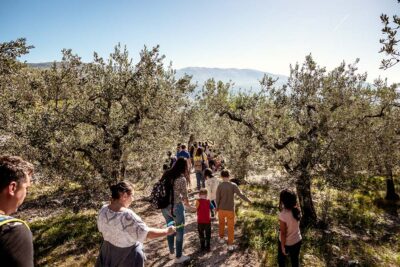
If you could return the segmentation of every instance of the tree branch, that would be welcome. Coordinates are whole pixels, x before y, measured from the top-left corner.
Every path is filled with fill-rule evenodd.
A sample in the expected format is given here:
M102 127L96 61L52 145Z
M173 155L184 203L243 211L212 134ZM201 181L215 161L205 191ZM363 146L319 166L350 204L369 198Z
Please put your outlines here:
M243 124L249 128L252 132L256 134L256 138L261 142L261 146L275 153L278 150L284 149L287 145L296 140L297 138L292 136L288 137L287 138L284 142L280 143L274 143L272 146L260 131L251 123L245 120L241 117L231 112L227 111L223 111L219 113L219 116L223 117L221 116L227 115L231 120L242 123Z

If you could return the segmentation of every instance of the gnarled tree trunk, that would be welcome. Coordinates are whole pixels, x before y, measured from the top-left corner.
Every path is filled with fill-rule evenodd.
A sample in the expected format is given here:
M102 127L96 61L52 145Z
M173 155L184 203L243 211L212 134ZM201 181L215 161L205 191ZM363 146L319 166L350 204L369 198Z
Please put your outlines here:
M302 170L299 175L296 179L296 189L299 200L299 203L302 211L302 215L301 224L303 228L310 225L315 225L317 222L317 217L315 209L313 204L311 192L311 177L307 170Z
M387 165L386 166L386 194L385 199L387 200L391 200L395 201L400 199L399 195L395 192L395 187L393 178L393 174L391 166Z

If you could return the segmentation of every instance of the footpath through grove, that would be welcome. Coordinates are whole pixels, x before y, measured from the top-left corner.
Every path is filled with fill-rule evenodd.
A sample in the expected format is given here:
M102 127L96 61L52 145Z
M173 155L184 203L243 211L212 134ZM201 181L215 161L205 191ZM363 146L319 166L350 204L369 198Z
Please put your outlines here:
M184 254L191 257L191 261L185 262L184 266L197 266L201 267L212 266L248 267L259 266L257 254L246 249L244 250L238 246L232 253L227 250L227 245L218 243L218 219L212 220L211 252L201 252L199 239L197 229L197 217L196 213L186 211L186 217L184 243ZM144 249L147 258L146 262L146 266L152 266L156 267L161 266L165 267L170 266L179 266L174 263L174 259L169 259L169 251L166 238L162 238L165 240L156 239L152 240L147 240L144 244ZM140 199L133 202L133 210L151 227L165 227L166 222L160 210L155 210L151 208L148 202ZM239 244L241 236L239 227L235 226L235 244ZM193 207L198 193L190 193L190 202ZM195 176L192 172L191 177L192 187L196 185ZM195 192L195 187L191 190Z

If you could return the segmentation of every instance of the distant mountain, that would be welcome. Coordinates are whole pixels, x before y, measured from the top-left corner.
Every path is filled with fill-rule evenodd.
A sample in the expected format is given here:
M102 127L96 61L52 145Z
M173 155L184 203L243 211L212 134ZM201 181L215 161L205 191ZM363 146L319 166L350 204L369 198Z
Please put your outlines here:
M200 89L208 79L213 78L217 81L230 82L230 81L234 83L233 89L236 91L240 90L245 91L256 91L260 89L260 85L259 81L263 78L264 74L278 79L275 86L280 86L286 83L289 77L282 75L278 75L251 69L221 68L190 67L179 69L176 72L177 79L187 74L192 76L192 82L197 82Z
M43 62L41 63L27 63L30 67L42 69L46 69L51 68L54 62Z
M192 76L192 82L197 84L198 89L200 89L208 79L213 78L217 81L229 82L233 82L234 84L232 88L235 92L240 90L248 92L249 91L258 91L260 87L259 81L263 78L264 74L266 74L274 78L279 78L275 85L278 87L286 83L289 77L282 75L278 75L251 69L222 68L193 67L185 67L187 68L177 69L176 72L176 77L179 78L183 77L186 74ZM42 69L49 68L53 65L53 62L44 62L42 63L28 63L29 66Z

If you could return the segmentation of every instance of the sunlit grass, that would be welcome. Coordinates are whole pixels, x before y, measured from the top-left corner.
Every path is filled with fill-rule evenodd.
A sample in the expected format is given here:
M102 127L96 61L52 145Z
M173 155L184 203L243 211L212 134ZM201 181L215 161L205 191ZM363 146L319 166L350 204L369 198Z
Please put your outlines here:
M45 266L49 265L58 266L80 266L93 265L101 242L101 236L97 229L96 222L97 211L91 210L75 214L69 211L66 211L59 215L48 218L45 220L37 220L32 222L30 226L34 237L35 260L37 266Z
M34 183L28 188L28 192L25 201L31 201L36 199L41 196L47 196L56 193L61 190L64 192L72 192L82 188L82 187L79 183L73 182L69 182L61 185L57 184L38 184Z
M243 246L249 246L258 251L263 263L268 266L274 266L277 264L275 255L277 239L277 230L278 222L276 217L278 204L277 202L277 198L265 197L269 189L265 186L248 185L242 187L253 201L253 205L244 205L238 204L238 209L237 213L238 219L238 224L242 227L243 233Z

